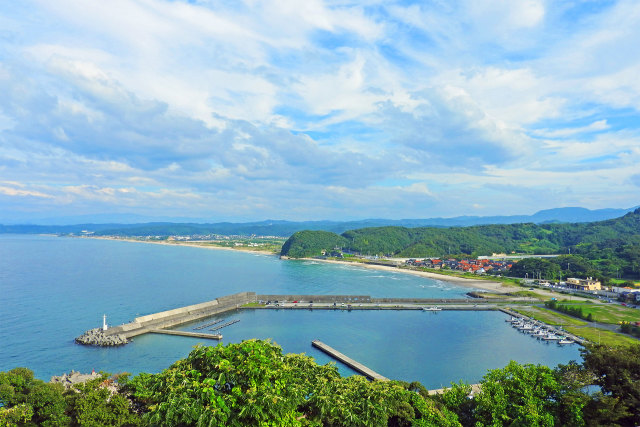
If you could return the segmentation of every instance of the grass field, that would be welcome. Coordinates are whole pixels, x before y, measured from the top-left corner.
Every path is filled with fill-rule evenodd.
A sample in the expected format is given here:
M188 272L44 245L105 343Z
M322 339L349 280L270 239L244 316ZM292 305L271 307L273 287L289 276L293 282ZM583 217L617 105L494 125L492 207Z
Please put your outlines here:
M597 304L573 302L569 303L561 302L557 305L561 305L566 307L581 308L585 316L591 313L595 321L603 323L616 324L623 321L630 322L640 321L640 310L632 308L621 306L617 304Z
M534 298L540 300L548 299L546 297L539 294L533 291L523 290L522 291L510 292L509 295L511 295L519 297L527 297Z
M610 346L623 346L636 345L640 344L640 341L621 334L592 327L580 327L568 326L564 328L569 332L577 336L579 336L594 343L599 343Z
M582 321L567 315L559 313L539 307L519 307L515 308L512 308L512 310L550 325L559 326L582 326L587 325L587 322Z

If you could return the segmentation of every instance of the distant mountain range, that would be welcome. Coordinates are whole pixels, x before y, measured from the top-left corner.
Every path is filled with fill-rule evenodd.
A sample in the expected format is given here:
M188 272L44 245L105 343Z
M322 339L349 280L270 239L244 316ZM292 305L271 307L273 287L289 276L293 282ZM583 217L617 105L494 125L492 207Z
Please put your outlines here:
M407 219L394 220L384 219L369 219L353 221L300 221L268 220L256 222L237 223L225 222L216 223L178 222L180 218L169 221L144 222L144 217L126 214L70 217L58 220L57 225L55 218L44 220L38 224L0 225L0 233L79 233L86 231L101 235L139 236L198 235L218 234L223 235L262 235L288 237L297 231L306 230L321 230L340 233L350 230L372 227L397 226L412 228L419 227L455 227L493 224L540 223L577 223L599 221L620 217L638 208L637 206L629 209L603 209L593 210L577 207L570 207L541 210L532 215L494 216L464 216L449 218ZM72 224L67 222L75 218L80 222Z

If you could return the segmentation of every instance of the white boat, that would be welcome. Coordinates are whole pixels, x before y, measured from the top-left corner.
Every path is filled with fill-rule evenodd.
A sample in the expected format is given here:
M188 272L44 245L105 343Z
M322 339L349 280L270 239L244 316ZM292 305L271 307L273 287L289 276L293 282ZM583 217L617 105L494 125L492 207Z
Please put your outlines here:
M573 340L566 338L559 341L558 340L558 344L563 345L576 343Z
M423 311L441 311L442 309L436 306L432 307L423 307Z
M563 339L563 337L556 335L552 333L551 333L541 339L549 341L555 340L559 341Z

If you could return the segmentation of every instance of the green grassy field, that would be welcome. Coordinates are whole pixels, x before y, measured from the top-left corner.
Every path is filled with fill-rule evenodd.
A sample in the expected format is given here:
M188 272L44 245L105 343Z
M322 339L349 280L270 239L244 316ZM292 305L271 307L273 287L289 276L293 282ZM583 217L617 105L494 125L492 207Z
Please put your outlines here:
M622 321L631 322L640 321L640 310L632 308L621 306L617 304L594 304L586 302L573 302L569 303L561 302L558 304L566 307L581 308L585 316L591 313L593 317L594 321L612 324L617 324Z
M515 308L511 308L512 310L550 325L559 326L582 326L587 325L587 322L582 321L570 316L542 308L538 307L519 307Z
M537 299L539 300L543 300L547 298L533 291L523 290L522 291L510 292L509 295L517 296L518 297L528 297Z
M564 328L570 333L588 340L594 343L599 343L610 346L623 346L636 345L640 344L640 341L632 338L625 335L613 332L592 327L578 327L568 326Z

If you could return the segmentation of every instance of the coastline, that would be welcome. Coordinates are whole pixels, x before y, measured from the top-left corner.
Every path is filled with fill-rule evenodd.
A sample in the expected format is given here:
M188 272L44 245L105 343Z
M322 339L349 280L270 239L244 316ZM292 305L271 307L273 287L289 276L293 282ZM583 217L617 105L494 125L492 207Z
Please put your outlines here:
M471 288L484 290L495 293L507 293L513 290L513 288L498 282L476 279L465 278L415 270L401 269L395 267L345 261L310 258L301 258L298 260L308 261L312 261L359 267L369 269L405 274L409 274L447 282L460 286ZM176 241L172 242L162 241L149 241L125 238L120 238L104 236L88 236L84 238L98 239L153 244L169 246L182 246L216 250L238 251L244 253L277 256L279 255L269 251L261 250L252 250L241 248L200 244L193 242Z
M345 261L310 258L301 258L301 260L321 262L360 267L369 269L393 272L404 274L409 274L423 277L452 283L457 285L471 288L480 289L496 293L507 293L513 291L513 287L497 282L478 279L474 279L458 277L422 271L403 269L395 267Z
M122 238L103 236L82 236L81 238L108 240L138 243L162 245L167 246L183 246L207 249L218 250L235 251L252 254L279 256L275 253L270 251L256 249L254 250L244 248L226 247L213 245L199 244L195 242L173 241L175 242L161 241L141 240L126 238Z

